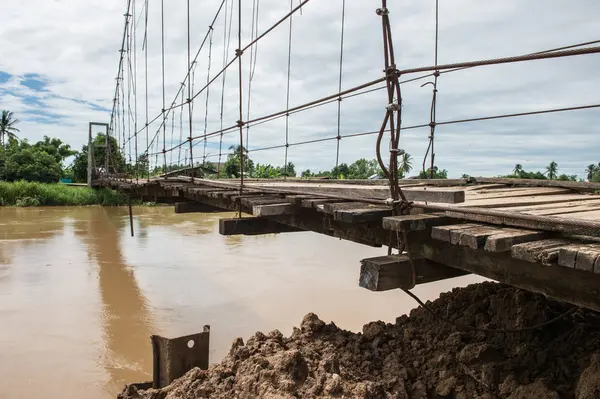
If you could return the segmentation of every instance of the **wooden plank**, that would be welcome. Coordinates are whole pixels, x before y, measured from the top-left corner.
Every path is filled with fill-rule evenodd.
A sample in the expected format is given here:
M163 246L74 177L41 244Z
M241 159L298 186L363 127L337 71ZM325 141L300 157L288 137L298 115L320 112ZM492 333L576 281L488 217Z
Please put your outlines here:
M382 225L385 230L398 231L402 232L403 231L409 232L410 231L423 231L428 230L435 226L439 226L452 223L456 223L456 221L446 216L442 213L426 213L426 214L395 216L383 218Z
M522 179L500 178L492 178L478 177L473 179L479 183L497 183L518 186L541 187L559 187L582 191L592 191L600 189L600 183L564 181L554 180L540 180Z
M579 269L586 271L594 271L594 265L600 254L600 245L588 244L575 244L561 248L559 252L558 263L560 266Z
M364 209L375 208L377 206L362 202L341 202L336 202L323 203L323 211L327 214L333 215L335 211L349 209Z
M555 188L549 187L547 188L538 188L522 189L524 188L513 190L509 189L505 190L493 190L482 193L477 193L468 197L468 201L488 199L507 198L523 197L532 196L565 194L572 193L572 190L563 188Z
M499 210L506 210L522 212L541 210L548 209L565 209L573 207L600 205L600 198L595 200L575 201L570 201L558 203L543 204L535 205L527 205L515 207L501 207L495 209Z
M469 223L463 224L452 224L448 226L436 226L432 227L431 232L431 238L437 240L452 243L454 237L454 243L457 245L460 239L460 234L456 235L456 232L453 236L452 232L454 231L476 227L480 225Z
M340 200L334 199L303 199L301 200L300 201L300 206L304 208L311 208L316 209L319 205L323 205L328 203L332 203L334 202L336 203L345 202Z
M251 208L257 205L279 204L285 202L279 195L275 195L263 196L253 196L242 198L241 201L242 205L247 206L245 207Z
M570 194L562 195L547 195L510 198L480 199L470 199L464 203L455 205L457 208L465 206L469 206L485 208L495 208L502 207L507 208L525 205L532 205L564 202L571 201L583 201L593 199L600 199L600 196L594 196L579 194Z
M285 215L289 215L295 213L297 208L293 205L288 203L280 203L276 204L256 205L252 206L252 215L260 217L272 216Z
M551 221L530 220L526 220L509 216L497 216L461 213L458 211L447 211L446 214L453 218L503 226L507 226L524 228L534 230L550 231L591 236L600 236L600 228L593 226L580 226L566 225L561 223L561 218L550 216L546 217L556 219Z
M176 214L193 213L216 213L225 212L224 210L211 206L202 203L192 202L180 202L175 204L174 209Z
M594 211L572 213L571 213L561 216L561 214L556 214L555 216L559 217L563 217L579 219L594 220L599 220L600 218L600 213L599 209Z
M391 208L379 207L372 207L374 208L340 210L334 211L333 215L335 220L347 223L381 222L382 218L385 217L391 216L393 212Z
M493 235L487 238L484 248L486 251L497 252L510 251L513 245L542 239L545 235L545 232L510 229L503 229L504 232Z
M257 235L292 232L300 232L305 230L272 221L268 219L256 217L248 217L246 218L228 218L219 220L219 233L226 236L241 235Z
M289 191L289 193L311 195L319 196L319 194L336 195L351 197L358 199L363 198L386 199L390 197L390 193L388 187L383 187L359 185L319 183L321 184L288 182L274 183L267 183L255 184L249 183L248 187ZM402 189L406 197L409 201L422 201L444 203L459 203L464 202L465 198L464 190L460 189L446 189L444 190L433 187L427 189L412 187Z
M413 288L413 273L412 266L409 258L405 255L395 255L391 256L383 256L361 260L361 267L359 281L359 286L368 290L378 292L401 288L402 289L409 289ZM429 261L423 258L413 260L415 275L416 279L414 283L420 284L447 279L468 274L468 272L453 268Z
M600 211L600 203L593 205L586 205L567 207L558 207L549 209L529 210L522 213L537 215L566 215L567 218L569 214L574 213L589 212L596 211Z
M558 259L558 254L561 247L567 246L573 243L571 240L563 239L549 239L545 240L536 241L513 245L511 249L511 256L515 259L523 260L528 262L539 263L546 265L557 263Z
M501 228L482 225L472 228L468 229L464 229L456 232L455 231L451 232L451 239L453 243L456 241L454 234L458 234L458 244L462 246L467 246L474 249L480 249L484 248L487 240L491 236L497 234L501 232Z

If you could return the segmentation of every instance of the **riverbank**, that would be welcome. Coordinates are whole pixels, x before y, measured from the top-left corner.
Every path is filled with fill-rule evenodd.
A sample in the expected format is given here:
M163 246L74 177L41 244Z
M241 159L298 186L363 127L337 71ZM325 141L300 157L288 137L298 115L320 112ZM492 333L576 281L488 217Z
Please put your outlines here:
M399 317L394 324L375 322L365 325L362 334L356 334L325 323L312 313L308 315L288 339L277 330L267 334L257 333L245 343L240 339L236 340L224 360L205 371L195 369L163 390L138 391L131 385L120 396L125 399L260 398L386 398L409 399L441 398L466 399L532 399L592 399L600 397L600 338L597 333L600 323L597 313L550 300L543 296L494 283L487 282L453 290L428 305L435 315L420 307L406 316ZM536 325L546 325L538 329L529 329ZM455 325L470 326L458 329Z
M0 182L0 206L16 206L20 207L37 206L81 206L92 205L119 206L127 204L127 197L122 193L109 189L104 188L100 189L91 189L87 187L81 187L69 186L62 184L48 184L33 182L18 181L20 182Z

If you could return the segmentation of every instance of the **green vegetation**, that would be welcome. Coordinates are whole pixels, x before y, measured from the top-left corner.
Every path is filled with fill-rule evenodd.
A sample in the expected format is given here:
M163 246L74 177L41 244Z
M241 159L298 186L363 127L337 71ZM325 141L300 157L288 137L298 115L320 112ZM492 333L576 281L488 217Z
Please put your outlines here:
M128 202L126 196L121 193L108 189L100 189L96 190L85 187L75 187L58 184L49 184L34 182L19 181L17 182L0 182L0 206L69 206L98 205L113 206L124 205Z

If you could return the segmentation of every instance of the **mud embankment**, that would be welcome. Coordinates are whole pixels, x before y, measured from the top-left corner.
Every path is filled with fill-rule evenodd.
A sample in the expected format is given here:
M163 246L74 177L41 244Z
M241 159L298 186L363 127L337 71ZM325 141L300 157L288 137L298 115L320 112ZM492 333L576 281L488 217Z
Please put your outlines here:
M485 329L520 329L543 323L569 310L570 305L555 302L539 295L493 283L482 283L443 294L439 299L429 304L436 316L421 308L413 310L409 316L399 317L394 324L374 322L364 326L362 333L352 333L323 322L314 314L307 315L289 339L276 330L268 334L257 333L245 343L240 338L234 342L228 356L205 372L197 368L162 390L138 391L131 386L122 393L124 399L261 398L359 398L420 399L424 398L481 399L505 398L516 399L600 398L600 318L597 313L580 309L541 329L516 333L469 331L444 322L439 315L457 324Z

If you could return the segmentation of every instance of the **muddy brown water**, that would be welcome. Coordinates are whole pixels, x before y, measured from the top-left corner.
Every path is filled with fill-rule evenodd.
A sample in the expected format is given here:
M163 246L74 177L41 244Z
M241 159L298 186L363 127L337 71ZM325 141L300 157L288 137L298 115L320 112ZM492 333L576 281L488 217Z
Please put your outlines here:
M135 238L130 237L127 210L119 208L86 207L76 208L0 208L0 398L115 398L126 382L150 381L152 364L149 335L157 334L174 337L199 332L204 324L211 324L211 362L220 361L236 336L249 337L255 332L278 329L287 335L306 313L315 311L323 320L333 320L340 327L356 331L371 320L392 321L416 305L401 292L372 293L357 287L360 258L384 254L385 250L371 248L307 232L253 237L223 237L218 234L218 220L224 214L197 214L175 215L170 207L134 208ZM414 291L425 299L436 299L440 292L482 280L474 275L417 287Z

